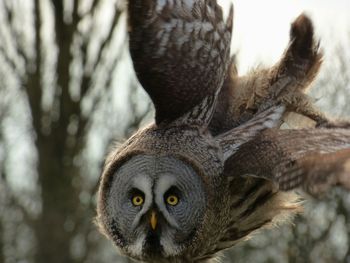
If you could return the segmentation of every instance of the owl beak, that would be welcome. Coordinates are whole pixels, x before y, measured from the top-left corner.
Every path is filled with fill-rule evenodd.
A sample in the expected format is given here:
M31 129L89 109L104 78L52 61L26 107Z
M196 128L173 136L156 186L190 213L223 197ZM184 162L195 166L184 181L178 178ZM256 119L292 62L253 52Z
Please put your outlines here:
M151 213L150 224L152 229L155 230L157 225L157 215L155 211L152 211Z

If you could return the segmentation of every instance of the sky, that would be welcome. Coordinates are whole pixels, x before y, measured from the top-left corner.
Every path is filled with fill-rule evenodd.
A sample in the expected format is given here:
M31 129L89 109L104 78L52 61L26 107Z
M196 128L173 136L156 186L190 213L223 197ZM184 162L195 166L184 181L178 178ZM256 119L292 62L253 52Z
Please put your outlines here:
M234 30L232 46L232 51L238 54L239 69L241 74L245 72L255 65L262 63L269 65L274 62L280 57L288 42L290 25L297 16L304 12L312 18L315 28L316 36L321 39L321 45L327 56L327 52L333 49L335 45L348 41L349 47L350 31L350 0L242 0L233 0L235 13L234 20ZM218 0L221 4L226 2L226 6L229 0Z

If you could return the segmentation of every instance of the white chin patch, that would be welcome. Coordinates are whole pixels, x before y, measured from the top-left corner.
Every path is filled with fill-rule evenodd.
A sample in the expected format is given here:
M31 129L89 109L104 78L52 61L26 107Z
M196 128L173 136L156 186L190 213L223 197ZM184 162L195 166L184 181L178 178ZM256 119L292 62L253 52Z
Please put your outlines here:
M160 243L163 249L163 253L165 257L169 257L178 255L179 254L181 250L179 246L175 244L171 238L165 234L165 236L162 236L160 240Z
M142 234L135 242L127 247L127 249L128 253L135 257L141 257L142 255L142 251L145 240L146 235L144 234Z

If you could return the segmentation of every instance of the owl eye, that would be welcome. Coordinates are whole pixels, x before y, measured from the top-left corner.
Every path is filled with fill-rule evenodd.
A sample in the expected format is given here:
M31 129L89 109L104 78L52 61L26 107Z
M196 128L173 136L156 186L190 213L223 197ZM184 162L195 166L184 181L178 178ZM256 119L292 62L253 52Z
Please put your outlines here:
M139 195L134 195L131 200L132 200L132 204L135 206L140 206L144 203L144 199L143 196Z
M174 206L178 204L179 200L179 198L175 195L169 195L166 199L166 203L172 206Z

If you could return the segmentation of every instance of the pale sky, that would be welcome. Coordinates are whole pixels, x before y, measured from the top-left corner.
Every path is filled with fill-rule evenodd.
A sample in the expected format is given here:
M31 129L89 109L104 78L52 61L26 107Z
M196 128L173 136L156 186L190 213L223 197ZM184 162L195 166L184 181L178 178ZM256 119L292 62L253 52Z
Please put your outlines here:
M310 16L314 22L317 37L321 39L321 46L324 48L326 55L336 44L347 41L350 48L350 0L248 0L233 0L235 13L234 20L233 51L239 51L239 58L240 72L243 73L248 69L259 63L270 64L279 58L287 44L289 37L289 30L291 22L300 14L304 12ZM224 2L228 0L218 0Z

